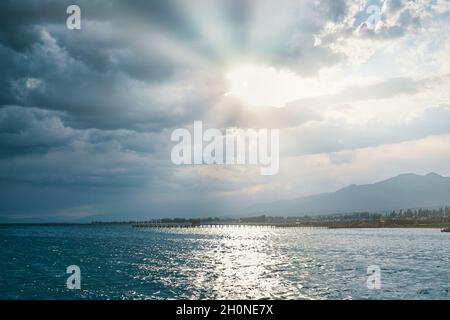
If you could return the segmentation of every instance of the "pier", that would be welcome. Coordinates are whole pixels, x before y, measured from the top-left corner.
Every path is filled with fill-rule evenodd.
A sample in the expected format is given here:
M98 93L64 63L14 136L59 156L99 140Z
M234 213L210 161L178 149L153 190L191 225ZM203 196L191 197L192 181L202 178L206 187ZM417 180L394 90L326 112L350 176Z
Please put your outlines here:
M132 228L230 228L253 227L278 228L294 228L292 227L303 228L325 229L328 227L321 227L306 225L295 223L256 223L242 222L206 223L201 223L196 221L183 223L161 222L149 221L151 222L136 222L132 224Z
M110 222L94 221L91 223L96 225L111 224L118 224L131 226L136 229L155 228L153 229L174 228L242 228L246 227L265 228L288 228L321 229L364 228L433 228L443 232L450 233L450 207L434 209L409 209L403 212L375 213L363 212L331 214L327 215L295 216L290 217L261 215L257 216L243 217L215 217L193 218L154 218L146 220L135 220Z

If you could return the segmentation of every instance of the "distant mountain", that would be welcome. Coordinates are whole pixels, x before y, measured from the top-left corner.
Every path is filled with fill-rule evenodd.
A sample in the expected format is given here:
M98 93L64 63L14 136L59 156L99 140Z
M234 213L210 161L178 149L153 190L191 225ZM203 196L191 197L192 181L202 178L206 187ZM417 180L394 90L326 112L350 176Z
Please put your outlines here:
M295 199L255 205L245 210L245 214L290 215L313 215L337 213L370 211L374 212L397 209L412 208L420 208L450 205L450 177L444 177L435 173L431 173L424 176L413 174L403 174L390 179L372 184L362 185L352 185L332 193L327 193L304 197Z
M76 218L77 217L69 217L59 216L55 215L50 217L48 216L26 217L17 218L11 217L0 217L0 224L30 224L53 223L72 223L79 224L90 223L93 221L115 221L113 217L102 215L95 215Z

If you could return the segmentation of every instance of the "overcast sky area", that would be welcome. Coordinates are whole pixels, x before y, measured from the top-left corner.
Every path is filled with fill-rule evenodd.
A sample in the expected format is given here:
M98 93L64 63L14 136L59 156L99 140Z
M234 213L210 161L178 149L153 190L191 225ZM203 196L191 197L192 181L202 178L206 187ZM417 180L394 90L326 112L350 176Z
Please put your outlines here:
M347 0L240 0L64 1L60 0L18 1L2 0L0 9L0 219L39 219L43 221L71 221L97 215L119 220L158 217L222 216L238 211L255 203L287 199L336 190L351 184L371 183L405 173L450 175L450 1L442 0ZM280 169L277 175L261 176L258 166L176 166L169 160L173 143L169 138L174 129L191 127L196 119L213 128L280 128ZM72 3L81 7L81 30L68 30L66 9ZM366 10L371 4L381 7L381 16L374 30L368 27Z

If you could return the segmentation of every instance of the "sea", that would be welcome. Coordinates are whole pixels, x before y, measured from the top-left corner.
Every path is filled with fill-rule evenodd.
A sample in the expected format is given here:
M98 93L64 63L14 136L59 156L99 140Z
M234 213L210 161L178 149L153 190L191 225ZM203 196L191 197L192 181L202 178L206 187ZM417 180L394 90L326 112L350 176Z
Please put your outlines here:
M442 233L437 229L323 229L301 228L236 227L165 229L136 229L129 225L1 225L0 230L0 299L91 299L95 300L152 299L339 299L450 299L450 233ZM79 286L74 288L73 276L78 277ZM69 266L77 266L80 272L74 272Z

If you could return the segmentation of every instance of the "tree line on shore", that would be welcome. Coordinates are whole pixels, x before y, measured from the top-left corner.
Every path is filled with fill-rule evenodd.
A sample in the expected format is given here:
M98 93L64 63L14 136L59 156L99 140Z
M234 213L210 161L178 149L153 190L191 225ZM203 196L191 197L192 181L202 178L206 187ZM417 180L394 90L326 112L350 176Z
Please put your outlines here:
M450 223L450 206L446 206L435 208L422 208L393 210L388 212L364 212L340 213L321 215L314 215L292 216L288 217L261 215L250 217L210 217L193 219L191 218L173 218L153 219L145 220L145 222L166 223L188 223L192 222L204 224L222 224L226 223L243 224L261 223L280 224L295 224L307 226L372 226L376 227L391 226L426 225L435 226L445 226ZM132 224L139 221L124 221L108 222L94 221L93 224Z

